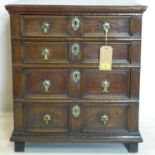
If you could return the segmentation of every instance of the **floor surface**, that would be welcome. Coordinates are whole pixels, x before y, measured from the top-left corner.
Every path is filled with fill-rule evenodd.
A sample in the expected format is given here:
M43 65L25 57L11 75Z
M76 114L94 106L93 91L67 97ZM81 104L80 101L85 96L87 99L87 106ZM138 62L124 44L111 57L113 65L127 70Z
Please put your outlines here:
M85 143L80 144L76 143L26 143L25 152L23 153L15 153L14 150L14 143L10 142L9 140L13 127L13 122L12 113L6 113L4 114L0 114L0 155L16 155L14 154L23 155L32 155L30 154L37 155L43 155L47 153L47 154L56 155L60 154L63 155L69 155L73 154L80 155L93 155L97 154L108 155L122 155L129 154L126 149L122 144L118 144L98 143L89 143L91 144ZM141 128L141 133L144 140L144 142L139 144L139 152L135 155L155 155L155 119L152 118L152 121L148 118L149 119L141 120L141 124L143 124L139 127Z

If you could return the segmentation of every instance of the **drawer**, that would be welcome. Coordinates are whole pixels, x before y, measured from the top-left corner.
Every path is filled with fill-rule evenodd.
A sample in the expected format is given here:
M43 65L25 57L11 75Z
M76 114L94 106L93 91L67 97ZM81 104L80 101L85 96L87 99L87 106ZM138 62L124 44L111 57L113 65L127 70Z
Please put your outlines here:
M30 103L24 105L24 127L26 132L68 132L68 106L66 105L57 105L44 103L40 104L35 104L37 103L30 104Z
M39 42L35 41L31 42L25 42L13 41L12 45L14 50L13 57L13 61L17 63L21 59L23 63L71 63L69 62L75 63L79 62L80 63L82 59L84 64L85 63L98 63L99 61L100 48L103 44L103 42L82 42L78 41L66 42L59 42L55 41L47 42ZM140 43L134 41L133 43L123 41L125 42L109 42L109 45L113 47L113 63L130 64L140 64Z
M109 23L110 27L108 35L110 37L131 37L131 16L77 16L42 16L24 15L20 17L21 32L21 36L38 37L68 37L72 36L79 37L82 35L84 37L103 37L105 36L105 32L103 28L103 24L105 23Z
M113 63L121 63L130 64L130 57L131 43L127 42L109 42L108 45L112 46L113 50ZM99 58L101 45L102 47L104 44L103 42L83 42L83 63L99 63Z
M100 71L96 69L84 69L82 75L83 73L83 81L82 86L83 94L83 98L102 99L110 98L111 99L125 99L129 97L130 83L130 71L129 69L125 70L120 70L104 71Z
M83 36L86 37L102 37L102 39L105 35L105 32L103 28L104 23L109 23L110 25L110 27L108 35L110 37L130 37L131 35L131 26L130 24L131 16L84 16L83 19Z
M103 105L95 103L93 105L83 104L81 106L73 105L75 106L70 106L64 103L63 104L53 103L26 103L28 104L24 104L23 108L24 122L24 130L27 132L69 132L70 130L78 132L93 132L97 133L98 132L110 132L114 133L123 132L127 132L128 130L128 125L128 106L123 104L121 105L116 105L118 104L112 105ZM79 107L80 113L78 117L78 109L74 109L78 107ZM74 110L74 115L73 113Z
M82 114L82 132L120 132L127 132L128 116L128 106L124 105L107 105L96 104L92 105L83 105Z
M60 16L42 16L24 15L20 17L21 32L21 36L26 37L69 37L70 35L73 36L77 36L81 35L81 21L80 17Z
M100 41L101 42L91 41L87 42L83 41L84 42L78 41L47 41L25 41L13 40L12 43L13 52L12 55L13 59L13 63L57 63L55 64L62 63L81 63L81 62L85 64L90 63L99 63L100 47L105 44L104 43ZM140 41L131 41L133 42L127 41L112 41L114 42L109 42L108 44L113 47L113 63L115 64L119 63L120 64L134 64L139 65L140 63L140 45L141 47Z
M23 72L23 78L24 96L27 97L48 98L67 98L68 96L68 70L66 69L25 69Z

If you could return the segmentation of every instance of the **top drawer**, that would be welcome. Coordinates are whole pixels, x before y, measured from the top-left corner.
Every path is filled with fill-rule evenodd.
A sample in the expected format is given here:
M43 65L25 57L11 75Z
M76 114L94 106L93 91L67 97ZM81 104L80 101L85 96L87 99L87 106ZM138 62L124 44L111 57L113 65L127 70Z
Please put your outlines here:
M136 35L140 35L140 31L139 26L141 26L141 21L138 16L118 16L120 15L112 16L45 16L47 15L42 16L36 15L38 16L28 15L22 15L20 18L20 30L21 36L26 37L90 37L94 38L96 37L100 37L105 38L105 31L103 27L104 23L108 23L110 26L108 34L108 37L130 37ZM135 18L134 20L132 19Z

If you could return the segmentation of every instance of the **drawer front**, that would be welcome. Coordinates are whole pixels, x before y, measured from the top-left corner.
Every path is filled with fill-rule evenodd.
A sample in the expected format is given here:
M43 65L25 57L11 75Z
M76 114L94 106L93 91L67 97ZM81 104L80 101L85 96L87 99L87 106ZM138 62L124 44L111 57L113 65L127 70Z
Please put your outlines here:
M21 16L20 22L21 26L21 36L40 37L66 37L75 36L80 37L81 35L84 37L103 37L105 36L105 32L103 26L103 24L107 23L111 24L110 25L108 36L111 37L131 37L131 16L84 16L80 17L74 16L36 16L30 15L28 16L24 15L26 16Z
M68 107L65 105L57 105L44 103L42 104L38 104L34 103L32 104L28 104L24 105L24 123L25 131L30 132L68 132Z
M95 41L87 42L74 41L68 42L60 42L54 41L46 42L34 41L32 42L14 41L12 42L13 52L13 62L16 63L20 63L18 62L25 63L79 63L83 62L84 64L89 63L99 63L100 47L105 43L101 42L93 42ZM113 63L116 64L118 63L123 64L140 64L140 43L139 41L129 42L124 41L122 42L109 42L109 45L113 47Z
M25 63L67 63L68 61L68 44L64 42L24 42L23 44L22 42L23 59Z
M83 85L82 83L83 91L83 98L93 98L95 97L97 99L104 98L102 99L111 98L116 99L127 98L129 97L130 79L130 70L121 70L105 71L101 71L94 69L84 69L83 72Z
M102 37L102 39L105 35L105 32L103 28L103 24L105 23L109 23L110 25L110 27L108 35L110 37L130 37L131 35L131 28L130 23L131 17L129 16L87 16L83 17L83 36L86 37Z
M112 46L113 50L113 63L122 63L129 64L130 62L130 57L131 43L127 43L121 42L123 43L118 42L120 43L114 42L109 42L108 45ZM101 46L105 45L104 44L103 42L84 42L83 45L83 63L98 63L99 61L100 50Z
M46 37L50 36L55 37L60 37L60 36L64 37L68 36L67 23L66 17L62 16L21 16L21 35L24 36L44 37L46 36Z
M35 97L40 98L44 97L45 98L49 97L54 98L67 98L68 96L68 70L66 69L30 69L26 69L25 68L23 77L24 83L24 96L27 97Z
M84 105L82 111L82 132L124 132L122 131L127 132L128 112L128 106L122 105L104 105L96 104L98 105L93 104L95 105Z

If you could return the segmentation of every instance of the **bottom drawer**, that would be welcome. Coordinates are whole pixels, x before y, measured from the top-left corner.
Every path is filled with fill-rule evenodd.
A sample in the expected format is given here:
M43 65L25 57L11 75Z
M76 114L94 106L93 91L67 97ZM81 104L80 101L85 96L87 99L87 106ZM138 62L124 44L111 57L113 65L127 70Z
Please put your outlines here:
M48 103L27 103L29 104L24 104L24 131L29 132L70 132L74 131L83 133L87 132L92 133L113 133L128 132L128 114L129 108L128 104L100 104L94 103L90 104L86 103L76 104L58 103L54 104Z
M45 103L41 104L25 104L24 107L24 122L25 126L24 127L26 132L68 132L68 106L66 105L53 105Z
M107 105L102 105L96 104L98 105L87 105L83 106L82 111L82 131L85 132L128 132L127 128L128 120L128 105Z

